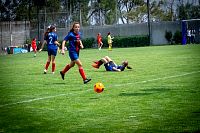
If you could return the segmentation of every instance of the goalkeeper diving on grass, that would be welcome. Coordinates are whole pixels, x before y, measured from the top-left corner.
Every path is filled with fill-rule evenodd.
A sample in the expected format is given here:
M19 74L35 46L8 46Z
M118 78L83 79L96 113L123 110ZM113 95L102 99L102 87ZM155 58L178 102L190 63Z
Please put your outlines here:
M131 69L133 68L128 65L128 61L123 61L121 65L117 65L110 57L106 56L104 57L98 61L94 61L94 63L92 65L93 67L99 69L102 64L104 64L104 66L107 72L108 71L113 71L118 72L123 71L126 69L124 68Z

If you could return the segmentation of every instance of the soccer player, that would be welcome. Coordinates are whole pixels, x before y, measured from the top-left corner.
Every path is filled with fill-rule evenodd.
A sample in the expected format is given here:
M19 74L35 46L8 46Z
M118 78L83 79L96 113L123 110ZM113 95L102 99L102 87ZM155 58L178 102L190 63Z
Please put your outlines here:
M63 56L65 52L65 49L64 51L66 41L69 41L69 45L68 49L69 53L69 56L71 60L70 64L67 64L63 70L59 72L61 73L60 74L63 80L64 80L65 73L71 68L74 67L75 64L77 64L79 71L80 74L83 80L84 85L85 84L88 83L91 79L86 78L86 76L84 70L82 66L82 64L79 58L79 52L80 48L84 48L84 47L81 40L81 36L80 36L81 34L79 30L80 30L80 24L77 22L75 22L72 27L72 28L65 38L64 39L62 43L62 52Z
M124 71L125 68L129 69L133 69L129 66L128 65L128 61L123 61L121 65L117 65L110 57L106 56L104 57L98 61L95 61L92 65L93 67L99 69L99 67L103 64L104 64L106 71L115 71L117 72Z
M34 53L34 57L36 57L37 47L36 42L36 38L33 38L31 43L31 47L32 47Z
M114 37L111 37L111 33L109 32L108 31L107 40L108 38L108 43L109 47L108 50L112 50L112 44Z
M44 36L44 40L46 41L47 45L48 58L45 66L44 73L45 74L46 74L51 61L52 61L52 74L54 74L55 70L55 58L57 54L57 50L59 45L60 45L57 40L58 40L58 37L56 33L56 27L54 26L50 26L49 32ZM41 51L43 49L45 42L43 42L43 44L40 50Z
M97 36L97 40L98 48L100 51L102 46L103 46L101 33L98 33Z
M49 31L50 33L50 27L52 26L48 26L46 32L44 34L44 40L40 49L39 52L41 52L45 44L47 44L47 40L46 40L48 36Z

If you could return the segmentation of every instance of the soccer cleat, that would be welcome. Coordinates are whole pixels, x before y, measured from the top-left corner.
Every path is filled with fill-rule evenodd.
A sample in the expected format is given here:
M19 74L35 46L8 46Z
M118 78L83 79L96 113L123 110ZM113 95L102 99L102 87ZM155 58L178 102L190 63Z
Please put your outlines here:
M96 64L98 64L99 61L92 61Z
M47 74L47 70L45 68L44 70L44 74Z
M51 73L54 74L54 72Z
M64 77L66 75L61 72L63 71L60 71L60 74L63 80L64 80Z
M85 85L87 83L92 80L90 79L86 79L83 81Z
M128 66L127 65L127 69L132 69L132 67Z
M99 69L99 65L95 63L93 63L92 66L97 69Z

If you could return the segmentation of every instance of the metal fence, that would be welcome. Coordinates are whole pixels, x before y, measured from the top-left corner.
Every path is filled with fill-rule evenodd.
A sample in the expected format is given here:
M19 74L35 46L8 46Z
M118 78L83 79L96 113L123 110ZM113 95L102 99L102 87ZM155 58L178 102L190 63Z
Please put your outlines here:
M37 39L43 41L43 35L46 29L46 27L45 26L38 28L32 28L30 22L26 21L21 21L19 22L0 22L0 43L1 48L14 45L19 46L25 44L28 39L30 40L31 38L36 37L40 37ZM96 39L96 34L101 33L103 37L106 37L108 32L111 32L112 36L125 36L144 35L148 35L148 27L147 23L140 23L142 24L137 24L115 25L95 26L81 27L81 31L83 34L83 39L86 38L90 38L92 37ZM167 22L151 23L151 45L159 45L166 44L168 43L166 39L165 38L165 32L167 31L171 31L173 35L176 31L181 31L181 22L177 21L178 22ZM69 31L70 30L70 26L65 27L60 29L58 25L57 32L59 40L63 40L63 39ZM197 39L200 35L199 32L197 32L196 35Z

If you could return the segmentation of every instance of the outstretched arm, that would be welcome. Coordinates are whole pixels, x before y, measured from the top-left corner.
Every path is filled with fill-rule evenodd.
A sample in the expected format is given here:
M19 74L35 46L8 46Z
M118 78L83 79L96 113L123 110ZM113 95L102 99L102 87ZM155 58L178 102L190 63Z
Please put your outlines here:
M63 39L62 46L62 50L61 52L64 56L65 52L65 45L66 41L64 40Z
M60 43L58 41L54 41L54 45L55 44L58 46L60 46Z
M117 67L113 67L113 70L119 72L122 70L115 68Z
M80 42L80 48L83 49L84 48L83 44L81 40L79 40Z
M44 40L40 49L39 52L41 52L44 47L45 44L47 43L46 40Z

